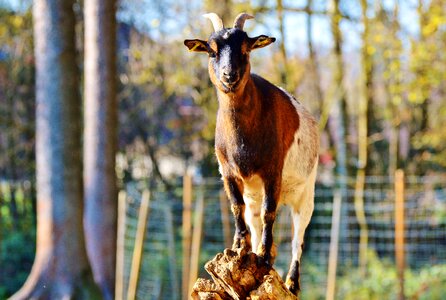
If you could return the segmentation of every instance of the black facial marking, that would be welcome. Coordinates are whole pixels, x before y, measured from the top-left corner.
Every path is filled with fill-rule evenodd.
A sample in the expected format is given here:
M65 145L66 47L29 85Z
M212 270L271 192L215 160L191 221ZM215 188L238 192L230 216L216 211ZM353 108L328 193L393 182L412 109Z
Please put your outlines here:
M230 29L224 29L212 34L209 39L209 44L213 45L210 49L209 54L211 61L211 66L216 78L220 83L222 88L226 89L226 92L235 90L240 80L244 76L249 64L249 51L244 50L249 39L246 32L232 28Z

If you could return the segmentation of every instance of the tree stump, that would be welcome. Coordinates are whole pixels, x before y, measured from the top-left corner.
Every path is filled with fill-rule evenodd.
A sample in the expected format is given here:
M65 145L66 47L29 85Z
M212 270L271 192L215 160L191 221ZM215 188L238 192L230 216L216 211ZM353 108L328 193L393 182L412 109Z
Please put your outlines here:
M291 293L286 287L283 281L277 272L271 267L265 264L261 258L254 253L245 248L238 249L225 249L223 253L218 253L215 258L207 262L205 266L206 271L210 274L213 280L199 278L196 282L193 288L192 297L195 300L242 300L246 299L255 300L298 300L298 297Z

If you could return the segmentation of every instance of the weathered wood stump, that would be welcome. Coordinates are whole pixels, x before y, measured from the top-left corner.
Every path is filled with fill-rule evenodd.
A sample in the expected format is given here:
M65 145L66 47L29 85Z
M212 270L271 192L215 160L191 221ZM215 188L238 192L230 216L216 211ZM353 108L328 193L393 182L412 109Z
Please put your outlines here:
M274 269L267 265L255 254L245 248L241 248L235 250L225 249L223 253L218 253L215 258L207 262L205 266L206 271L210 274L213 280L199 278L196 282L193 288L192 297L195 300L242 300L246 299L257 300L297 300L298 298L287 289L283 281L279 275Z

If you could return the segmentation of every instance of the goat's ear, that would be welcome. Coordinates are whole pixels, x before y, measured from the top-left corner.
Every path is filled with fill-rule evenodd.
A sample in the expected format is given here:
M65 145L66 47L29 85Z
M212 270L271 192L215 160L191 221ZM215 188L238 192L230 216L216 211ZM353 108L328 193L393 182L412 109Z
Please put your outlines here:
M262 48L269 45L274 42L275 42L276 39L273 37L269 37L265 35L261 35L253 38L249 38L250 50L259 49L257 48Z
M188 47L189 51L194 52L208 52L208 43L205 41L197 39L192 39L194 40L185 40L184 43L185 46Z

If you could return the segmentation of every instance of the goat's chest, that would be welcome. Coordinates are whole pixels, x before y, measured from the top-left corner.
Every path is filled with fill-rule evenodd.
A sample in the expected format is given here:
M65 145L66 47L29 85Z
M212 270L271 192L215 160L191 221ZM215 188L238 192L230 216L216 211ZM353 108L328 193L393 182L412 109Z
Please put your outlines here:
M240 130L231 132L224 136L220 132L220 137L216 140L216 150L221 170L223 173L229 173L238 177L247 178L261 170L269 169L268 165L275 164L277 153L275 139L275 135L264 131L251 132L248 134Z

